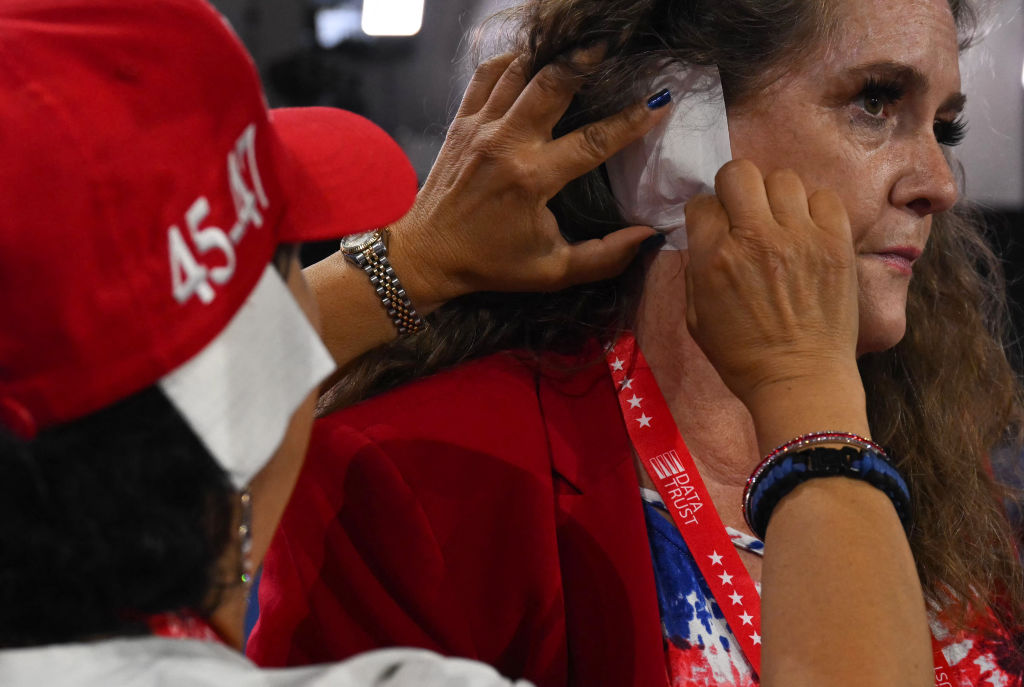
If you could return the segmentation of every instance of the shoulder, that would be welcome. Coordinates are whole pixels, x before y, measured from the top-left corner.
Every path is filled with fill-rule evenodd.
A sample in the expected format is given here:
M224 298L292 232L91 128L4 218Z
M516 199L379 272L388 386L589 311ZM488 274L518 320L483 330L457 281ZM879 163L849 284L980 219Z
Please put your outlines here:
M394 687L460 684L469 687L512 687L513 683L503 678L489 666L467 660L447 659L428 651L408 649L395 649L370 652L344 662L301 668L264 671L236 652L218 644L189 640L145 637L0 651L0 678L5 685L18 686L83 687L115 684L136 687L145 687L169 684L186 684L198 687L230 684L239 687L300 687L304 685L386 685ZM516 687L528 687L527 683L515 682Z
M604 473L607 465L628 454L613 385L596 343L577 356L547 355L539 361L511 351L492 355L408 384L332 414L315 422L303 481L338 483L358 469L361 481L385 484L399 479L416 491L417 485L431 483L431 489L445 489L451 474L478 491L489 486L508 490L510 477L530 477L547 488L553 470L575 482L578 473Z
M409 547L429 558L424 549L434 547L467 522L493 521L504 512L496 500L516 499L525 512L536 502L551 501L551 464L546 425L538 403L535 370L512 354L498 354L422 379L317 420L305 463L280 528L292 539L313 537L313 523L335 523L366 546L380 551L381 544L370 541L387 534L392 544L400 532L406 532Z
M604 364L595 365L591 350L589 363L581 365L578 358L548 355L539 361L517 352L503 352L470 362L412 382L321 418L315 424L308 460L313 464L326 459L333 463L332 472L338 469L337 461L353 459L364 453L383 453L399 461L468 451L486 454L496 459L528 467L541 455L547 456L548 436L554 418L573 417L573 409L587 408L601 381L611 388ZM573 423L594 428L579 419L586 414L576 414Z
M533 660L546 664L561 655L533 645L558 645L560 614L546 611L560 606L552 456L537 391L538 375L532 366L507 353L475 361L371 399L318 420L303 469L266 558L259 592L261 616L247 649L263 666L316 662L383 645L420 646L458 655L480 657L517 676ZM532 624L545 628L524 644L520 632Z
M352 429L361 431L371 438L383 438L399 434L409 436L443 436L464 433L485 422L493 431L495 425L526 419L536 414L536 368L516 353L499 353L455 367L409 383L350 407L335 412L317 421L314 431L327 434L346 433Z

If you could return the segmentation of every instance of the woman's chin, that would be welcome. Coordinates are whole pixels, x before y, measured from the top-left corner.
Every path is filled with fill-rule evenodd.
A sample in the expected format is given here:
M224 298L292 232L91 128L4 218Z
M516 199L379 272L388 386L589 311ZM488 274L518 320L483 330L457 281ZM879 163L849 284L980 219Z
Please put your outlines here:
M896 346L904 337L906 330L906 322L905 317L900 317L897 321L893 321L882 327L876 326L868 328L862 327L858 340L857 349L858 358L865 354L883 352Z

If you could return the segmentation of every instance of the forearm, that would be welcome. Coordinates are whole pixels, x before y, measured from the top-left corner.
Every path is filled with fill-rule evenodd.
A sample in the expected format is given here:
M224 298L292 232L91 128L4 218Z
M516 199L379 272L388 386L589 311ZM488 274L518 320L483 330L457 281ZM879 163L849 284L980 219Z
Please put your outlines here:
M395 329L363 270L347 261L339 251L317 263L304 269L304 273L318 304L322 318L323 340L340 368L344 366L363 353L396 337Z
M762 685L810 686L857 685L927 686L932 684L930 640L924 599L911 552L895 510L885 493L859 480L837 477L809 480L780 501L769 523L763 571L762 623L763 627Z
M762 685L808 686L821 687L853 685L925 686L932 683L930 639L923 595L908 541L894 506L885 492L866 482L844 477L822 477L807 481L782 498L772 512L767 531L763 575L762 622L763 632ZM835 366L827 373L768 386L749 400L763 454L791 437L815 431L842 431L868 437L865 396L855 365Z

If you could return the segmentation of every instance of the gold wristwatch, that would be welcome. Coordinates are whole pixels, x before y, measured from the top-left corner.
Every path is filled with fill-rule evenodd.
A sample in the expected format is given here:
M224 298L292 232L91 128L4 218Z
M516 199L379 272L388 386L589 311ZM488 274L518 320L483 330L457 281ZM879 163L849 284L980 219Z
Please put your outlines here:
M388 232L386 227L377 230L345 236L341 240L340 245L341 251L347 259L365 271L383 306L390 317L400 336L412 334L420 331L426 327L426 323L418 313L408 297L388 259L386 240Z

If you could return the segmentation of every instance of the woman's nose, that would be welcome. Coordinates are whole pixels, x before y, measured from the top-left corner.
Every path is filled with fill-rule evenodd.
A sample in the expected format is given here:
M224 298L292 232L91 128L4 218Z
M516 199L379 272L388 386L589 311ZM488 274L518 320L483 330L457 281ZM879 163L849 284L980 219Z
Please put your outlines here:
M906 156L903 162L904 171L892 191L892 203L898 207L906 207L921 217L950 209L957 201L959 194L954 174L940 144L936 141L933 133L930 130L917 138L914 145L906 150Z

